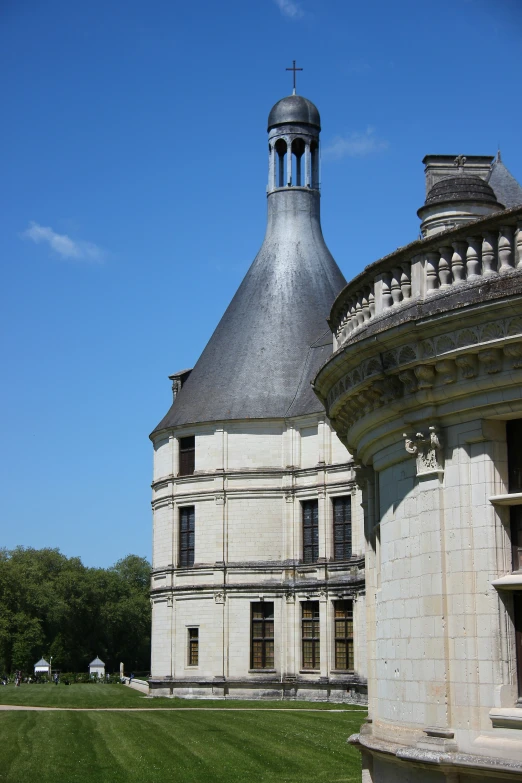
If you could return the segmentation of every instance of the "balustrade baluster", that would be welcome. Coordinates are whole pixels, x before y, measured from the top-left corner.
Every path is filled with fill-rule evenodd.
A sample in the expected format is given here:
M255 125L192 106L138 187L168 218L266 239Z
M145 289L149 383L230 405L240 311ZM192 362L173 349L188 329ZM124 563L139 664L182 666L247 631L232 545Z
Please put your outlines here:
M464 261L466 254L467 246L465 242L461 241L456 241L452 243L453 251L451 262L451 268L454 284L458 284L465 281L465 277Z
M393 269L391 279L391 296L393 301L393 305L396 305L400 303L402 297L400 285L400 276L401 272L400 269Z
M437 290L438 284L438 276L439 252L427 252L425 260L426 290L427 295L433 294Z
M375 315L375 301L374 288L373 283L370 288L368 300L369 302L370 317L373 318Z
M369 305L367 289L364 289L362 293L362 300L361 300L364 322L368 321L371 317Z
M496 242L496 236L490 232L485 232L482 241L482 275L485 277L493 276L497 274L496 267L496 254L495 250Z
M385 273L382 276L382 307L383 311L391 307L393 303L393 299L391 294L390 283L390 278L389 274Z
M403 300L407 300L411 298L411 264L403 264L400 268L400 284Z
M356 303L356 307L357 325L360 326L364 321L362 306L362 296L359 290L356 294L357 299Z
M453 249L449 246L444 246L439 249L440 257L438 274L439 278L440 288L443 289L450 287L452 280L452 274L451 269Z
M480 278L481 266L481 258L480 260L482 242L480 237L467 237L468 247L466 254L467 279L472 280Z
M353 297L350 301L350 311L352 331L356 329L358 325L358 320L356 310L356 303L354 298Z
M505 273L511 271L513 268L513 254L512 250L513 246L513 228L510 226L501 226L499 234L498 245L498 250L500 262L500 266L499 273Z
M517 258L516 265L518 269L522 268L522 222L519 222L517 227L516 242L516 248Z

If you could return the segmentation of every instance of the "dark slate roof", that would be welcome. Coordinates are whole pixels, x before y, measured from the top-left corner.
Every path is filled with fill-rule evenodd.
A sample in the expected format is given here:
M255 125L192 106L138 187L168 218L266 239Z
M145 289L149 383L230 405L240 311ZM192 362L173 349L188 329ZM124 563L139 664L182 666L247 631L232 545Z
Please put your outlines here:
M270 112L268 119L268 130L275 126L290 123L309 124L321 130L319 111L313 103L304 97L296 95L290 95L280 100L275 104Z
M508 208L522 205L522 187L505 166L501 159L499 154L493 163L488 181L495 193L498 201Z
M332 352L332 339L326 321L335 298L345 284L345 279L324 243L319 222L319 195L309 192L287 189L269 195L269 224L263 245L206 347L168 412L155 431L191 423L245 419L279 418L324 411L309 385L316 371Z
M498 203L495 194L491 186L479 176L464 174L459 174L453 177L448 177L440 180L433 185L426 196L425 206L454 201L468 201L490 203Z

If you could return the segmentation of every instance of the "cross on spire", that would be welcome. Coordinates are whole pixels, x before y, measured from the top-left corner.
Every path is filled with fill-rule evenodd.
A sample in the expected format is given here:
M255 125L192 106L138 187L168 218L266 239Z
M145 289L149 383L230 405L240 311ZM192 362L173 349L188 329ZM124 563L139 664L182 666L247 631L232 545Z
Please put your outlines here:
M293 71L293 95L297 94L296 93L296 72L299 71L303 71L303 68L297 68L296 66L296 62L297 61L293 60L293 66L290 68L286 68L287 71Z

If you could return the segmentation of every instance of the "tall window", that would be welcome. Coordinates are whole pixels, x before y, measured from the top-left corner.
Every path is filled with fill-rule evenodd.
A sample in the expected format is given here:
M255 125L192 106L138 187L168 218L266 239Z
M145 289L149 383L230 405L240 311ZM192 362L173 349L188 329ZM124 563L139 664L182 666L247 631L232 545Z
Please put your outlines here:
M251 669L274 669L274 602L257 602L251 604Z
M339 670L354 670L353 626L353 602L349 600L334 601L335 664L335 668Z
M199 662L199 628L188 628L188 666L197 666Z
M508 459L508 493L513 494L522 492L522 419L506 422L506 428ZM510 506L510 513L512 556L512 567L514 571L522 571L522 506ZM522 703L522 593L517 591L513 596L514 606L514 624L517 668L518 690L518 703Z
M522 594L518 591L513 594L514 606L514 620L515 634L516 654L517 668L518 690L518 703L522 703Z
M302 609L302 665L303 669L319 669L320 665L320 620L319 601L307 601L301 603Z
M179 475L181 476L193 474L195 470L195 436L188 436L179 439Z
M351 512L351 496L333 498L333 522L334 544L334 558L336 561L349 559L352 554L352 535Z
M507 448L508 452L508 490L510 494L522 492L522 420L513 420L506 423ZM513 571L522 570L522 506L510 506L510 513Z
M183 567L192 566L194 563L194 547L195 525L195 510L194 506L180 508L179 523L179 566Z
M317 561L319 554L318 508L318 500L302 501L303 550L303 562L308 563L312 563Z

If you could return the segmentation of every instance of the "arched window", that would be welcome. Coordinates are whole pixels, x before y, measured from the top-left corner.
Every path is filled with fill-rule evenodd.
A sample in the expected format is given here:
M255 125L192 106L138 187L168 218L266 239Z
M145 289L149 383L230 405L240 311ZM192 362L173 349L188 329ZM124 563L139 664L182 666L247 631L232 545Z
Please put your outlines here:
M275 146L275 150L277 154L278 158L277 177L277 187L284 187L286 184L285 180L286 164L287 145L285 140L280 138L276 141Z
M295 138L292 143L292 183L299 187L303 184L302 167L302 161L306 146L304 140L300 138Z
M315 189L319 189L319 151L317 142L313 141L310 146L311 156L311 187Z

